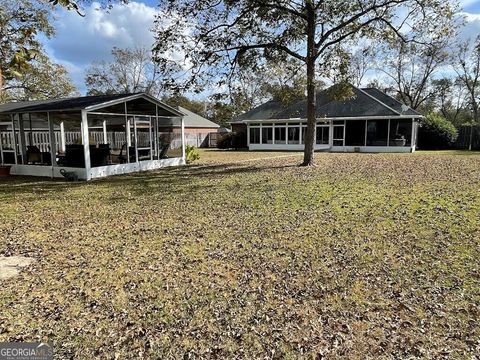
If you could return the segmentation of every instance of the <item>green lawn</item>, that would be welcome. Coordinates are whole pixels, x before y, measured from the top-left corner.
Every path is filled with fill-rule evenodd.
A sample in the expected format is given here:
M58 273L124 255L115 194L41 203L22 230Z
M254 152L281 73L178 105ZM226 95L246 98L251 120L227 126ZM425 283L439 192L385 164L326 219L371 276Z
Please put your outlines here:
M379 359L431 358L471 359L480 353L480 156L421 154L417 156L384 154L316 154L316 168L299 168L301 154L202 151L199 164L84 183L18 178L0 179L0 255L21 255L34 257L37 261L17 277L0 283L0 341L52 341L58 358L165 358L278 358Z

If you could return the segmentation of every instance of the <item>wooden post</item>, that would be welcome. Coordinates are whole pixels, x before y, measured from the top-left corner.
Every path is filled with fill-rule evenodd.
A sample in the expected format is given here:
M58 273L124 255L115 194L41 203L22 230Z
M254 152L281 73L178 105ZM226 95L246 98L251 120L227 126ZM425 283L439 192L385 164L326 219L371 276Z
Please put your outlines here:
M85 169L86 173L86 180L91 180L91 175L90 148L89 143L88 120L88 116L86 111L82 109L81 114L81 118L82 120L81 125L82 137L82 142L84 150Z

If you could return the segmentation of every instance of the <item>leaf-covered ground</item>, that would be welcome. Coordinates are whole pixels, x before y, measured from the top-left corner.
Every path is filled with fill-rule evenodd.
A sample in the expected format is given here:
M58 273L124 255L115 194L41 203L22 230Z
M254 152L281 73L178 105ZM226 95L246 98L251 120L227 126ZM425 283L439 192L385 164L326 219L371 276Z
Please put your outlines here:
M383 359L426 358L472 359L480 353L480 156L425 154L412 155L318 154L316 168L299 168L300 156L264 158L286 154L203 151L201 163L190 166L76 184L46 180L14 178L0 180L0 255L33 256L37 261L16 278L0 282L0 341L53 341L57 358L163 358L272 358ZM254 158L261 160L237 162Z

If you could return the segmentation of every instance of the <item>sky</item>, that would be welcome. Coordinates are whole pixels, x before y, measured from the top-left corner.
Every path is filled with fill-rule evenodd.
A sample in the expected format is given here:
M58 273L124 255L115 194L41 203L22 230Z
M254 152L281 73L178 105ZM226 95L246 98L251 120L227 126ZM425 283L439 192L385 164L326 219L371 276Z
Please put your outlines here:
M152 30L157 11L156 0L131 1L126 5L116 5L109 11L97 10L98 5L94 3L84 9L85 17L80 16L72 11L68 11L62 8L58 8L55 17L54 25L56 29L56 35L50 39L43 38L42 41L48 54L52 60L65 66L69 73L72 80L83 96L86 91L84 81L85 71L93 61L107 60L111 58L110 50L114 47L123 48L141 46L151 47L154 41ZM460 0L468 24L461 30L460 36L461 40L476 37L480 32L480 0Z

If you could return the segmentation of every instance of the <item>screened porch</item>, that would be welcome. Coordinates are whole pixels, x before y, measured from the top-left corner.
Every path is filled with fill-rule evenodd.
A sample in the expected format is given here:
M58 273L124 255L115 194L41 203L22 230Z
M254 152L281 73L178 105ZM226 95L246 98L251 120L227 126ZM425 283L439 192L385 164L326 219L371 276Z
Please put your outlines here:
M13 103L0 106L0 159L2 164L11 166L10 174L61 177L60 170L77 174L78 178L88 180L100 177L159 168L164 166L181 165L185 163L183 114L152 97L145 94L128 95L94 96L37 103ZM181 143L173 141L173 129L179 127L182 131Z

